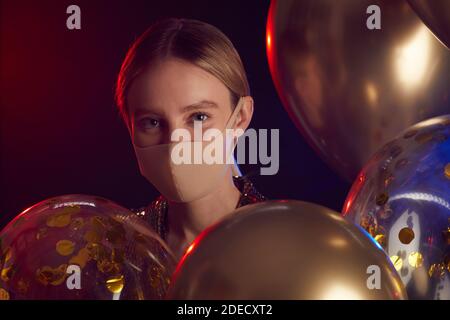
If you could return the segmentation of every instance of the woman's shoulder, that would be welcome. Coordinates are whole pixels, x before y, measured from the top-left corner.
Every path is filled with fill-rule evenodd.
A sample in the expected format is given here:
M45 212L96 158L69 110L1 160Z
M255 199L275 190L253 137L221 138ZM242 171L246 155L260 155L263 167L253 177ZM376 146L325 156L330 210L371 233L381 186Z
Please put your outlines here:
M245 205L259 202L267 200L265 196L259 192L253 183L248 176L233 176L234 183L241 193L241 198L239 202L238 207Z
M164 211L167 207L167 202L161 194L148 205L136 208L130 208L130 211L146 221L161 237L161 226L162 218Z

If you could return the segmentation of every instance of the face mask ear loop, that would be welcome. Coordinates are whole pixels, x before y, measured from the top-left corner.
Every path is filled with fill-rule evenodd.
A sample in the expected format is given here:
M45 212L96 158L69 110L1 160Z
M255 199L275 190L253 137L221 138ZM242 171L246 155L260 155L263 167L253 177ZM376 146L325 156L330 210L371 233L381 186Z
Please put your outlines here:
M233 122L236 120L237 116L241 110L244 102L244 97L241 96L235 108L229 118L226 125L225 126L225 130L224 134L226 140L227 138L228 140L227 129L233 128L230 129L234 130L235 123ZM233 158L233 163L231 167L232 169L232 175L235 176L240 176L242 175L233 154L231 154L232 160ZM233 151L234 149L237 144L237 137L235 138L233 134L232 149Z
M242 108L242 106L244 102L244 97L240 97L238 103L229 118L225 127L225 129L229 129L231 127L235 128L234 127L235 124L233 123L232 127L230 124L236 119L238 114Z

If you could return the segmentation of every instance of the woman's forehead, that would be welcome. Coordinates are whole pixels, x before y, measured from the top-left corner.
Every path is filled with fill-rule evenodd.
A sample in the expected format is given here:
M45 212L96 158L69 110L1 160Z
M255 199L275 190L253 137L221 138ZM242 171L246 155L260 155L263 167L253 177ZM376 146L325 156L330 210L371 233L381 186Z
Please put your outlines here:
M208 72L193 64L177 59L170 59L151 66L144 70L132 83L129 90L127 100L130 112L133 112L144 109L152 110L156 112L171 109L175 109L180 111L201 107L205 108L229 106L230 102L230 93L228 88L217 78Z

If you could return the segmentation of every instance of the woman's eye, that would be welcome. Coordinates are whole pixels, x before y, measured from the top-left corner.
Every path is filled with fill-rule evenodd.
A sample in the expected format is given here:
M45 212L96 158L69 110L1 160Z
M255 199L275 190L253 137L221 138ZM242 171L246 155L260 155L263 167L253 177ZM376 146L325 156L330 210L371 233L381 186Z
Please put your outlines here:
M158 120L150 118L143 118L138 121L138 124L141 129L151 129L159 127L159 123L160 124Z
M193 121L198 121L202 122L206 121L209 117L207 114L203 113L197 113L192 116Z

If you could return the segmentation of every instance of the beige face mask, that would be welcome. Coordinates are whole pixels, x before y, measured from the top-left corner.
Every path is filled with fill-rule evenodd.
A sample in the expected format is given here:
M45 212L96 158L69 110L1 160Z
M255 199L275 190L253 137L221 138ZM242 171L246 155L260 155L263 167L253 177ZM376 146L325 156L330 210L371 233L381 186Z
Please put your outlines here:
M138 161L141 174L152 184L157 188L160 193L168 199L175 202L189 202L200 199L216 189L224 180L228 168L234 163L233 152L236 145L235 140L226 130L234 127L236 117L242 107L244 99L241 98L227 122L225 129L209 141L182 141L173 143L142 147L134 145L136 156ZM220 161L212 162L204 157L205 153L210 154L206 151L218 146L224 149L219 157ZM188 149L188 156L183 158L189 160L181 163L179 159L180 150L182 155L186 155L184 152ZM220 145L216 139L222 139L223 143Z

